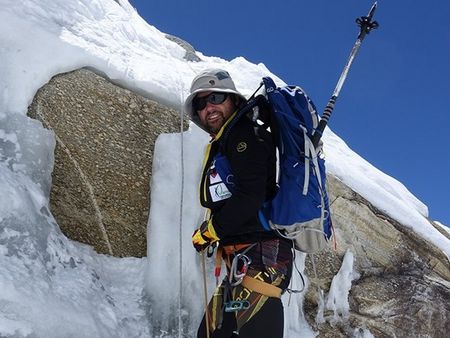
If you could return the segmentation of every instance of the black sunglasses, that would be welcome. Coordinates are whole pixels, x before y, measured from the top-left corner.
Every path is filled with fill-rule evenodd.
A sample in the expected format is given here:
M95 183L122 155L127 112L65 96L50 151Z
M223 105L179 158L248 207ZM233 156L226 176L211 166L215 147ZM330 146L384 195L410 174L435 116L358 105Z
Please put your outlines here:
M196 97L193 99L192 104L194 111L199 111L203 110L206 106L208 102L209 103L216 105L221 104L226 100L229 95L228 93L218 92L213 92L208 95L203 97Z

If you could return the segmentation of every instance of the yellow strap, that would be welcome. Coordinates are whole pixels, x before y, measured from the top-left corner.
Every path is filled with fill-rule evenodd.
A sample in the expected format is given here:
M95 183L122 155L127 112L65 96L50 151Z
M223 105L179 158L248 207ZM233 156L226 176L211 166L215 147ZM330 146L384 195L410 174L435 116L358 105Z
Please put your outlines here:
M277 298L281 298L282 289L276 286L262 281L246 275L243 279L242 282L242 286L243 286L248 289L269 297Z

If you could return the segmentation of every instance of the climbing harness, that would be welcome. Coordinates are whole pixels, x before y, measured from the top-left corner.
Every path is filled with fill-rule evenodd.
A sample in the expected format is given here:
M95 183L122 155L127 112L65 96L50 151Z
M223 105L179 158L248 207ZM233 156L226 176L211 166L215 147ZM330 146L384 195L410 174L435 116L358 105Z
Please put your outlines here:
M251 244L240 244L228 246L220 246L216 253L216 267L215 271L216 281L218 285L221 268L222 258L222 254L225 253L228 260L225 260L225 263L228 268L228 276L223 280L222 284L224 300L223 306L225 312L233 312L248 309L249 305L250 305L247 300L232 300L231 292L234 287L241 285L251 291L256 292L268 297L279 298L281 297L282 289L276 286L256 278L249 276L247 273L252 262L251 258L246 255L257 243ZM234 254L234 256L231 262L229 261L229 257ZM236 254L234 253L245 248L245 250Z

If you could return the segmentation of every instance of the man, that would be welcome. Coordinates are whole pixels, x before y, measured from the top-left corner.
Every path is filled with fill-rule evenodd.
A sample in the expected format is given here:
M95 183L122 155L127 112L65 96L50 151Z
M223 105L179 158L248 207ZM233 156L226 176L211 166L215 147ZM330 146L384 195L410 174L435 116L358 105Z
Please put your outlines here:
M207 219L194 233L192 240L194 246L199 252L219 243L217 255L225 262L227 273L223 281L214 294L208 308L208 326L204 317L198 331L198 337L208 337L207 328L211 338L225 337L282 338L284 322L283 309L280 297L282 292L288 287L292 270L292 242L280 237L274 231L264 230L257 214L264 202L272 198L276 191L276 157L275 148L270 133L259 127L248 116L240 116L236 113L247 103L245 97L237 91L233 81L227 71L219 69L211 69L203 72L193 80L190 92L184 107L194 123L212 135L212 139L206 150L203 172L200 187L200 200L202 205L210 211Z

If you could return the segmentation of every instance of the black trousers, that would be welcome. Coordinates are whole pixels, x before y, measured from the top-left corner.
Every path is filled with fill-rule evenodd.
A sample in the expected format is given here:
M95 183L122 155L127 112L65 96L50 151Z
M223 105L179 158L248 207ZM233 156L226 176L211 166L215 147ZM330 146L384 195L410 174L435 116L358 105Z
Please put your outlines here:
M283 306L281 300L277 298L269 298L255 315L241 328L239 332L236 332L236 313L230 312L224 314L222 326L220 329L216 329L210 336L210 338L233 338L237 337L244 338L283 338L284 321ZM205 316L204 316L197 333L197 338L207 338L205 319Z

